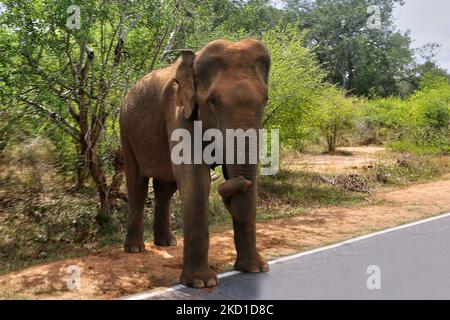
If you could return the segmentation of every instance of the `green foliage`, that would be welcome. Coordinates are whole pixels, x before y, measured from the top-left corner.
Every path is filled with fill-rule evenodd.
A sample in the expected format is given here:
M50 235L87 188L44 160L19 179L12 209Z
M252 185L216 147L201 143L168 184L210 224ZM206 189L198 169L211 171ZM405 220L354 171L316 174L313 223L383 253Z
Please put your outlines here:
M269 81L269 101L266 107L264 125L271 128L278 128L280 132L280 139L285 146L295 146L301 149L314 132L314 128L310 124L312 112L319 107L318 100L322 90L325 86L323 82L325 74L320 68L314 55L304 47L304 41L305 33L298 33L293 25L289 25L285 28L279 26L265 33L262 40L270 50L272 63Z
M387 141L398 139L406 134L406 126L408 123L412 123L413 119L411 111L407 104L403 102L400 98L394 97L387 98L368 101L362 104L357 116L357 133L359 137L359 143L366 144L381 143Z
M316 125L320 131L321 134L325 137L327 142L328 152L334 152L341 134L343 130L348 129L352 127L355 114L357 99L350 97L345 97L342 92L333 87L329 87L322 91L320 99L320 105L315 114Z
M269 81L269 101L265 111L264 123L266 127L279 129L281 141L284 147L293 147L300 151L308 144L316 140L320 135L327 140L329 151L334 151L338 140L343 130L351 128L358 98L346 97L339 89L324 82L326 74L319 65L312 51L304 47L307 32L298 33L296 25L289 24L285 26L280 25L264 34L263 41L268 47L271 53L272 66Z
M281 200L295 206L300 206L308 208L325 206L340 205L348 205L357 203L363 200L365 196L361 194L350 192L340 188L321 182L314 173L303 171L294 171L283 169L275 176L263 176L261 182L261 190L262 196L266 195L270 201Z
M432 130L442 130L449 129L450 121L450 84L447 78L434 76L432 77L425 75L421 84L422 90L418 91L411 99L412 103L417 104L417 109L419 125L424 128L429 128Z
M120 1L93 1L80 3L81 20L79 29L68 28L66 22L69 17L66 9L74 3L70 1L32 1L26 2L4 1L2 5L0 45L4 49L0 65L7 65L0 84L0 95L2 103L2 112L9 112L12 119L26 113L31 135L47 136L54 144L58 153L55 165L61 168L64 173L71 172L80 190L87 183L85 179L88 175L98 191L102 210L112 207L108 194L114 194L111 183L114 179L115 157L118 147L118 124L117 119L120 106L128 90L138 78L152 69L167 64L161 57L161 51L169 32L179 17L179 12L173 9L174 3L138 0L131 3ZM8 57L8 62L3 57Z
M398 93L398 79L403 78L410 73L410 65L413 61L413 53L410 47L410 39L408 34L395 31L392 14L394 5L403 2L400 0L320 0L316 1L301 1L298 6L293 4L297 1L287 1L302 23L301 26L310 29L308 37L309 42L315 46L314 50L327 72L329 81L334 84L338 84L353 94L369 96L374 95L387 96ZM380 29L368 29L368 17L367 10L370 5L379 6L381 15Z
M277 25L278 21L282 16L282 11L269 5L269 1L265 0L237 1L209 0L204 1L188 1L184 4L189 13L189 18L184 19L182 25L179 39L177 42L179 47L185 46L190 48L199 49L210 41L219 38L226 38L232 40L237 40L249 36L260 38L263 32Z
M390 146L395 150L404 151L410 151L416 153L439 153L448 154L450 147L450 85L446 77L437 77L434 75L430 76L426 74L423 78L420 89L416 93L406 100L402 100L398 98L387 98L370 101L363 107L361 118L367 128L371 128L377 132L388 129L389 133Z

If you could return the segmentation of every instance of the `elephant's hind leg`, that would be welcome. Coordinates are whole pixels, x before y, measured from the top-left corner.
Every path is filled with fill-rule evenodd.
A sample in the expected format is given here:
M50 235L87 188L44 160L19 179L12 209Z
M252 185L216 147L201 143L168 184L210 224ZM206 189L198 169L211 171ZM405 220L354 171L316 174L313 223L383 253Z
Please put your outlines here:
M157 179L153 179L153 183L155 198L154 223L154 241L155 245L164 246L176 246L176 239L171 230L170 201L177 188L176 182L164 182Z
M138 164L131 149L126 144L122 144L122 150L124 157L126 179L127 183L129 212L128 215L128 227L126 239L124 245L125 252L136 253L145 251L144 238L143 212L148 190L148 184L149 178L141 175Z

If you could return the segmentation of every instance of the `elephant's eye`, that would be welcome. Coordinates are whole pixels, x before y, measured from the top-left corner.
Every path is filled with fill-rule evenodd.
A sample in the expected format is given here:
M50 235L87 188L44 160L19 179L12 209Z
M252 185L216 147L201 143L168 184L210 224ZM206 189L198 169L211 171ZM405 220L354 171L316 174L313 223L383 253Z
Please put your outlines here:
M217 107L219 103L219 100L217 96L213 94L211 94L207 99L207 104L213 107Z

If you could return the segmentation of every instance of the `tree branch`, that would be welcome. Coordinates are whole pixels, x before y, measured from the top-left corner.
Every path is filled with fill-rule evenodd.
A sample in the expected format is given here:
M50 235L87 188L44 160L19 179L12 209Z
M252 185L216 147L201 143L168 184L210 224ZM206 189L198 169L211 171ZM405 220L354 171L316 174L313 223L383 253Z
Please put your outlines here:
M22 97L18 97L19 101L21 101L25 103L29 106L34 108L36 110L43 116L54 123L59 125L61 124L65 125L61 128L74 139L78 139L79 135L79 131L64 119L61 115L56 112L51 111L37 103L32 101L27 100L27 99Z

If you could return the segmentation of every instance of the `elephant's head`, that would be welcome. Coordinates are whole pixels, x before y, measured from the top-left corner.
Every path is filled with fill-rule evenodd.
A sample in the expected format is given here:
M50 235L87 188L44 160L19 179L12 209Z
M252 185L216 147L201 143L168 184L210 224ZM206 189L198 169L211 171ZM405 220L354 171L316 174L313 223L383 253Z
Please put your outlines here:
M184 117L202 121L203 129L216 128L222 131L224 137L226 137L226 129L255 129L257 133L262 125L262 117L268 94L268 74L270 66L270 57L267 48L257 40L247 39L236 42L231 42L224 40L217 40L210 43L196 54L184 50L177 69L176 78L178 85L178 92L177 97L179 104L184 106ZM250 155L246 154L244 164L227 163L226 154L224 158L224 174L227 180L219 191L222 195L229 211L238 220L245 219L248 214L254 213L256 206L256 187L257 163L249 164ZM245 153L249 150L247 140Z

